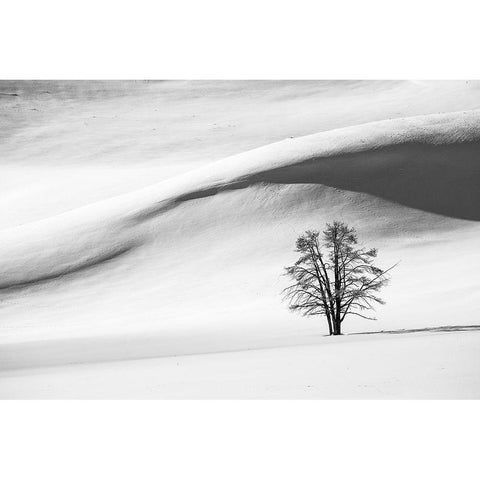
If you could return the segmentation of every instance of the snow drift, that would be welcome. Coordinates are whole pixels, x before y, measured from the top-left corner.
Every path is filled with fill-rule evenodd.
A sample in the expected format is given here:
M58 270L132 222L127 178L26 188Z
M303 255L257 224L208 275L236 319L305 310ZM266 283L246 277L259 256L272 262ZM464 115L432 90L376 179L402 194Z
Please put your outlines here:
M123 255L149 241L156 232L146 233L143 224L157 220L165 213L185 202L191 202L232 190L271 185L321 185L349 191L362 192L419 210L466 220L480 220L480 161L480 111L474 111L377 122L325 132L301 138L287 140L231 157L140 191L92 205L51 218L0 232L2 248L0 288L22 287L93 267Z

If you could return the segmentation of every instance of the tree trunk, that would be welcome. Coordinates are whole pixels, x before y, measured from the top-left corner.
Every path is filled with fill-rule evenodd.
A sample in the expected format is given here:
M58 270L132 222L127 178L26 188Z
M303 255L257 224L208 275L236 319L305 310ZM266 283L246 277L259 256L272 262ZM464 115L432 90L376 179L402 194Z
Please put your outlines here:
M341 322L337 321L334 321L333 324L333 335L341 335Z

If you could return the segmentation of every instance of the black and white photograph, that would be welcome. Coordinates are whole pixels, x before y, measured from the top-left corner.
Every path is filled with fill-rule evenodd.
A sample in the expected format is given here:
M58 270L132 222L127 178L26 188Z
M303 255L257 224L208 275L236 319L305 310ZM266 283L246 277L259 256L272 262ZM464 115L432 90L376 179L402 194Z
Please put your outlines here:
M2 106L0 271L1 295L0 398L341 398L480 398L479 244L480 206L480 81L279 81L1 81Z
M89 0L82 2L8 0L0 11L0 416L0 478L11 480L229 479L233 480L478 479L476 436L480 424L480 72L478 60L478 8L469 0L454 3L406 0L400 4L378 0L329 2L322 0L228 2L224 0L129 1Z

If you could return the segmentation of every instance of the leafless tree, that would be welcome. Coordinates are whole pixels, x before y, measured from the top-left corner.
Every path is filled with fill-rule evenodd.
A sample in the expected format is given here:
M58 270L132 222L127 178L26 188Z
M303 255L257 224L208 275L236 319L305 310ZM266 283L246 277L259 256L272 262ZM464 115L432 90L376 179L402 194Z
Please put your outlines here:
M336 221L331 224L327 224L321 239L319 231L307 231L296 240L296 252L300 253L300 257L293 266L285 267L286 273L294 282L283 291L284 299L288 301L290 310L299 311L304 315L322 315L326 317L330 335L340 335L342 323L347 315L355 315L363 318L375 320L366 314L368 310L373 309L374 303L385 304L383 300L377 296L377 292L388 283L387 274L395 265L384 271L373 264L377 254L377 249L357 248L358 239L355 229L349 227L344 223Z

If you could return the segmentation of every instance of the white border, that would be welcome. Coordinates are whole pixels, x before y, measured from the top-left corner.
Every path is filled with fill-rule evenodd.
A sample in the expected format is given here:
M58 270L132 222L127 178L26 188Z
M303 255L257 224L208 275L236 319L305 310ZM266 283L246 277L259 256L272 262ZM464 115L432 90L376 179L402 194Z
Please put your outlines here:
M379 402L274 401L196 402L61 402L2 402L0 408L0 478L11 480L160 479L345 479L478 478L477 440L479 425L478 402ZM467 79L480 78L478 55L478 14L474 1L328 1L274 1L247 0L232 2L216 0L163 2L138 0L134 2L89 0L83 2L14 0L2 3L0 18L0 78L216 78L220 79L269 78L319 78L398 78Z

